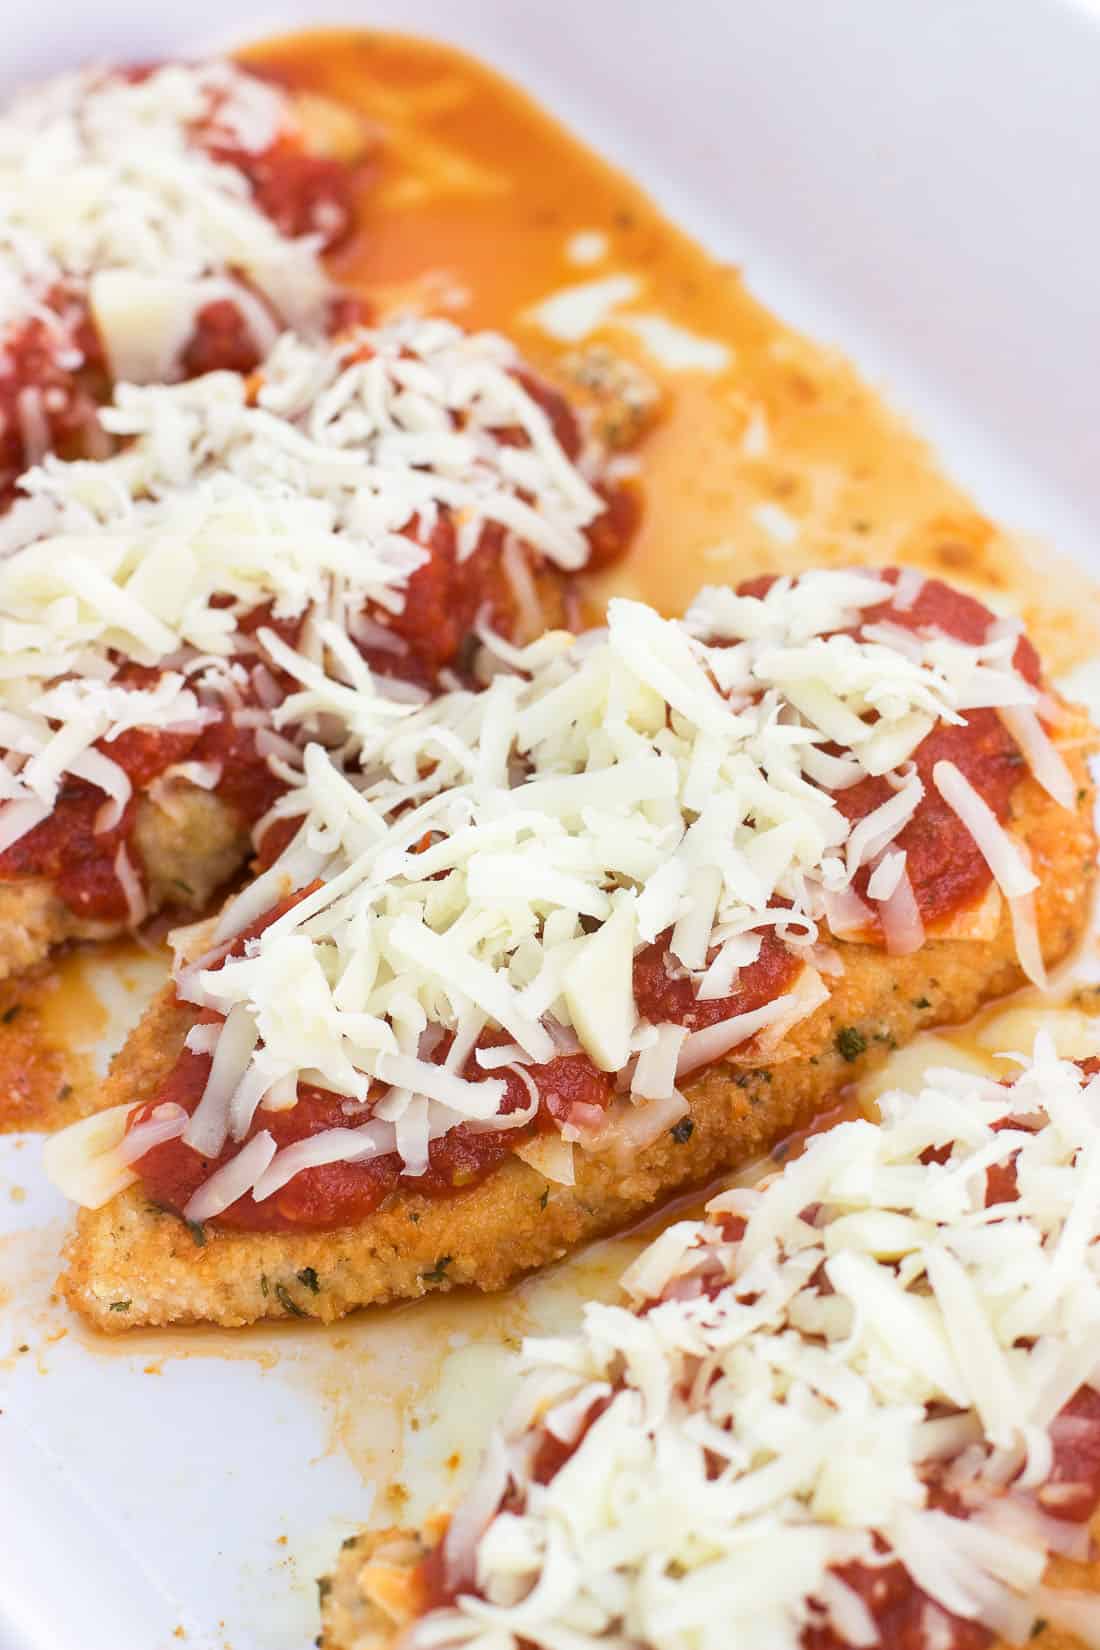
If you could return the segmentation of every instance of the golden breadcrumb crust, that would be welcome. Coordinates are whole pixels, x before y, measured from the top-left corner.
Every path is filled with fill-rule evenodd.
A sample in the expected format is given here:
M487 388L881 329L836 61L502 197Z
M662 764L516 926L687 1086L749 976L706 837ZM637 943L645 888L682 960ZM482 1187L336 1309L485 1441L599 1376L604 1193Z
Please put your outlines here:
M163 804L141 799L135 829L136 843L146 870L149 915L169 905L195 912L208 906L215 892L243 865L250 851L250 838L232 812L213 795L183 781L172 787ZM104 939L126 931L130 925L124 920L106 922L84 919L59 897L47 879L0 881L0 980L25 971L43 960L52 948L67 941Z
M685 1084L693 1127L686 1141L667 1133L628 1162L611 1153L577 1152L577 1184L562 1187L513 1156L476 1187L434 1200L401 1187L362 1223L334 1231L192 1232L177 1216L151 1208L139 1182L98 1210L81 1210L67 1248L62 1288L71 1305L99 1329L116 1334L134 1326L212 1322L228 1327L297 1314L330 1322L360 1307L467 1285L490 1291L629 1221L679 1191L700 1184L759 1155L832 1104L839 1088L880 1064L888 1052L926 1028L965 1021L985 1002L1023 983L1007 909L990 939L932 938L915 955L891 958L876 947L838 943L844 974L830 981L830 998L791 1031L766 1065L748 1066L744 1049ZM1011 828L1028 844L1040 882L1035 904L1043 952L1049 965L1063 959L1084 931L1095 864L1092 799L1082 747L1067 752L1081 787L1081 805L1071 814L1053 804L1029 777L1016 788ZM103 1106L142 1101L155 1094L177 1057L192 1016L167 989L155 1003L116 1059L100 1098ZM316 1289L299 1281L310 1268Z

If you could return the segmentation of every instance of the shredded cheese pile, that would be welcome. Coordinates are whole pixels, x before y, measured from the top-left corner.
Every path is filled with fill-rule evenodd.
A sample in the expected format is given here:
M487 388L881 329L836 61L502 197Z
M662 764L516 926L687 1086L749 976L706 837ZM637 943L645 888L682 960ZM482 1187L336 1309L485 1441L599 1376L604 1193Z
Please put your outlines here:
M244 173L207 152L213 143L260 153L295 126L285 95L226 61L161 66L141 79L95 68L66 74L17 94L0 115L0 289L7 300L1 314L8 329L42 311L44 298L60 284L85 290L115 378L158 380L173 378L200 309L229 297L243 316L261 356L274 343L280 323L314 331L322 326L331 291L319 259L320 236L286 237L255 203Z
M65 463L53 458L23 478L25 497L7 517L0 582L0 850L49 816L65 773L95 782L110 799L99 828L115 824L130 794L130 780L108 752L126 727L194 728L223 709L260 726L266 753L301 777L301 752L286 735L288 723L339 741L393 715L400 684L379 690L356 645L404 646L380 621L402 610L408 578L428 559L427 545L441 514L456 521L458 558L469 556L487 527L502 529L506 550L575 568L587 558L585 531L604 503L559 446L545 412L514 375L520 363L511 346L494 334L469 335L447 322L411 320L319 345L285 334L266 365L254 401L239 374L219 373L176 386L121 387L103 421L131 443L109 461ZM295 649L270 628L245 634L238 621L270 601L273 620L309 615ZM127 660L159 670L155 686L137 689L114 680ZM286 672L303 690L282 707L273 672ZM518 428L527 445L506 437Z
M280 859L223 913L215 938L223 950L177 974L181 997L227 1015L224 1027L196 1027L189 1046L215 1055L208 1083L194 1116L177 1124L185 1142L211 1157L247 1135L260 1106L292 1104L298 1079L347 1097L348 1124L281 1150L263 1129L194 1196L188 1217L211 1217L250 1190L260 1201L308 1165L399 1152L408 1175L425 1172L430 1142L461 1123L507 1129L530 1121L538 1105L501 1115L505 1084L493 1070L523 1071L581 1048L623 1091L597 1136L566 1122L564 1142L647 1144L688 1109L678 1082L752 1039L756 1061L828 996L814 960L829 910L863 864L895 860L894 885L908 887L902 851L889 846L921 805L923 787L911 755L938 719L960 722L974 705L1029 708L1036 693L1011 665L1016 636L998 624L990 641L970 647L939 632L858 639L837 633L857 624L863 610L906 595L871 572L824 572L776 582L763 598L706 589L681 624L621 598L610 603L607 630L578 639L552 632L521 652L494 642L500 667L485 692L455 691L363 733L360 778L340 773L317 746L306 750L303 783L275 806L276 815L305 814L304 825ZM632 987L635 951L670 930L670 955L703 1000L730 997L770 927L805 961L794 987L760 1007L696 1032L640 1018ZM1013 841L955 766L937 765L937 786L952 794L1011 902L1028 903L1034 881ZM852 828L829 790L884 772L891 776L891 798ZM314 877L323 884L218 968L227 941ZM475 1052L483 1077L462 1074L486 1026L506 1032L504 1046ZM539 1167L570 1183L572 1152ZM454 1035L442 1064L430 1057L444 1032ZM318 708L308 690L288 714Z
M623 1280L629 1306L587 1305L579 1335L525 1343L525 1378L503 1434L495 1439L480 1480L454 1517L443 1548L448 1585L478 1591L424 1618L409 1636L416 1649L514 1650L514 1646L723 1650L740 1643L795 1650L809 1625L826 1624L852 1647L880 1642L865 1601L836 1571L855 1560L878 1568L896 1558L929 1596L921 1622L928 1647L952 1642L945 1612L984 1624L993 1634L1024 1645L1038 1615L1100 1644L1095 1600L1040 1587L1050 1548L1087 1556L1087 1527L1056 1522L1059 1504L1073 1486L1050 1483L1054 1435L1079 1424L1058 1414L1084 1383L1100 1384L1100 1078L1086 1079L1042 1040L1013 1087L948 1070L932 1072L918 1097L893 1092L882 1100L882 1123L847 1122L812 1140L801 1158L756 1188L725 1193L709 1204L710 1221L674 1224L630 1267ZM532 1477L541 1436L577 1448L546 1485ZM986 1204L988 1170L1014 1164L1018 1198ZM928 1505L930 1476L954 1493L958 1512ZM747 1222L737 1242L722 1218Z

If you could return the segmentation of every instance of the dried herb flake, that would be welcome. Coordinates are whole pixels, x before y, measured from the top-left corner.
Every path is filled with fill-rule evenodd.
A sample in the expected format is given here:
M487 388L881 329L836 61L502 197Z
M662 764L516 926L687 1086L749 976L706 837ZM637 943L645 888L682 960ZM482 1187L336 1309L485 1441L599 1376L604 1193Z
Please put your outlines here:
M854 1062L865 1052L868 1046L866 1036L855 1026L841 1027L834 1038L837 1051L846 1062Z
M282 1283L277 1283L275 1287L275 1295L281 1306L294 1317L304 1318L309 1315L293 1300L288 1291Z

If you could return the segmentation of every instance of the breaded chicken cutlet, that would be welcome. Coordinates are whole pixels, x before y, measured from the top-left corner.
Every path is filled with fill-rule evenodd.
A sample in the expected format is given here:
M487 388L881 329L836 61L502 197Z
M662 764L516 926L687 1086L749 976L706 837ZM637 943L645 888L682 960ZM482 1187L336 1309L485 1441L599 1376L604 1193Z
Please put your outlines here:
M398 1650L414 1650L415 1641L406 1636L431 1602L423 1581L426 1566L438 1562L438 1548L446 1529L446 1520L440 1517L420 1533L398 1528L363 1532L345 1542L332 1575L321 1579L323 1630L317 1642L320 1650ZM1056 1554L1049 1558L1043 1587L1066 1592L1071 1612L1093 1603L1093 1595L1100 1597L1100 1560L1074 1561ZM1027 1640L1028 1650L1085 1650L1089 1640L1040 1616ZM974 1639L974 1650L1015 1650L1008 1640L982 1634ZM1096 1515L1089 1524L1089 1537L1094 1546L1100 1545L1100 1515Z
M1100 1589L1100 1395L1084 1374L1100 1317L1100 1284L1090 1259L1100 1239L1093 1180L1100 1062L1069 1063L1040 1042L1033 1061L1004 1082L954 1070L928 1072L919 1093L882 1095L879 1121L849 1121L811 1139L803 1155L766 1179L713 1198L703 1219L674 1223L624 1273L619 1304L590 1306L570 1334L525 1342L516 1397L496 1425L478 1476L451 1510L417 1531L368 1531L345 1543L333 1576L321 1582L322 1650L489 1650L616 1645L767 1643L779 1650L844 1650L866 1644L968 1650L1039 1644L1047 1650L1076 1650L1093 1641ZM1078 1264L1058 1259L1070 1243Z
M245 372L257 365L285 326L320 338L345 307L326 275L320 254L346 238L353 226L356 191L364 181L376 135L355 111L324 98L288 91L225 59L125 68L88 68L23 89L0 111L0 186L5 206L0 231L0 290L3 294L0 360L0 500L8 500L21 473L53 450L69 456L101 457L111 444L96 415L113 382L170 382L220 368Z
M850 572L703 593L684 622L664 621L637 603L612 602L606 635L543 638L482 690L448 693L361 749L362 780L339 774L316 746L306 752L306 786L281 808L304 823L280 859L224 912L116 1060L97 1116L55 1140L54 1176L84 1208L69 1246L64 1292L98 1328L307 1315L328 1321L360 1306L469 1284L493 1290L688 1187L747 1161L828 1106L839 1088L925 1027L956 1022L1066 955L1083 931L1095 857L1085 719L1048 695L1031 645L967 596L906 574Z
M442 684L464 677L478 626L518 639L564 619L569 581L578 569L618 553L630 532L630 503L623 489L601 489L603 447L561 395L533 375L501 337L466 334L448 322L408 319L315 343L287 333L252 379L221 371L178 386L125 387L103 417L129 446L101 464L48 462L22 481L29 496L6 524L19 547L0 564L0 632L9 655L0 700L0 743L7 775L0 800L0 978L34 964L58 941L119 933L165 905L200 911L257 844L273 858L282 841L263 841L263 819L278 796L301 779L302 745L319 736L336 754L361 725L398 720Z

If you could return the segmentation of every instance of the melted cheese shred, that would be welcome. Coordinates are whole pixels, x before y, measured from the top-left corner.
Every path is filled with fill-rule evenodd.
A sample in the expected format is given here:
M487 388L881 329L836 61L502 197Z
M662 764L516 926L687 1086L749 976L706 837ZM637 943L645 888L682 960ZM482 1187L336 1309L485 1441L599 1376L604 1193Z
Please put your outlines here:
M23 476L24 497L4 521L7 553L0 561L0 837L6 846L50 810L66 772L94 782L111 801L100 828L116 822L129 796L129 780L110 756L111 744L131 727L194 731L248 695L262 704L242 714L279 727L361 729L400 711L396 686L383 694L357 650L356 638L403 644L377 621L401 612L407 580L428 559L431 536L444 514L455 521L460 560L491 527L561 568L576 568L588 555L584 530L604 506L583 473L562 452L546 414L515 376L520 363L512 347L497 335L464 333L446 321L404 321L318 345L284 334L254 387L234 373L215 373L178 386L121 386L102 419L129 444L111 460L65 463L53 458ZM294 649L270 627L253 638L237 622L269 602L273 622L308 618ZM139 687L116 680L121 660L158 669L154 683ZM288 671L297 691L282 707L271 669ZM286 736L272 746L275 761L301 760ZM518 429L527 445L505 438Z
M231 298L251 331L258 354L266 354L281 324L320 332L332 292L320 260L321 235L286 237L256 203L244 172L210 152L215 147L260 155L278 139L299 134L286 95L227 61L164 65L141 77L99 69L76 71L21 91L0 114L0 289L7 328L43 314L59 332L59 348L80 360L73 336L43 301L57 288L86 296L114 376L154 380L177 376L179 356L204 305Z
M492 1489L456 1513L443 1547L448 1585L477 1590L424 1617L403 1640L418 1650L514 1650L518 1644L568 1650L721 1650L742 1643L797 1650L807 1628L827 1625L853 1647L880 1642L865 1600L837 1572L855 1561L877 1567L897 1558L929 1596L920 1620L928 1650L951 1639L947 1611L1024 1645L1039 1615L1060 1622L1059 1592L1039 1587L1051 1545L1065 1547L1066 1526L1051 1521L1058 1486L1048 1494L1058 1413L1083 1384L1100 1381L1100 1080L1059 1059L1043 1037L1012 1086L952 1070L931 1071L919 1096L891 1093L880 1099L882 1123L846 1122L811 1140L802 1156L758 1187L727 1192L708 1205L708 1219L671 1226L625 1273L625 1305L588 1304L579 1334L524 1344L522 1385L484 1471ZM532 1471L545 1434L577 1446L547 1484ZM1015 1190L987 1205L988 1172L1014 1169ZM930 1480L953 1491L955 1512L929 1502ZM1080 1627L1082 1595L1066 1594L1065 1627ZM1095 1600L1087 1642L1097 1643Z
M607 630L580 637L551 632L522 652L487 639L491 680L483 691L456 690L365 733L356 746L360 772L340 771L317 745L306 748L302 783L276 804L273 816L303 820L283 858L223 913L216 938L224 946L289 889L320 878L319 886L220 967L186 967L176 976L180 996L250 1025L255 1043L241 1080L251 1094L301 1078L343 1096L370 1137L339 1129L341 1157L373 1153L378 1120L393 1126L407 1174L422 1173L430 1141L460 1124L510 1126L524 1114L499 1112L507 1086L489 1070L495 1051L479 1050L484 1077L462 1074L487 1024L512 1040L499 1059L523 1070L580 1047L599 1069L619 1075L621 1093L599 1129L588 1116L564 1136L595 1149L651 1138L645 1107L657 1133L686 1110L676 1079L751 1041L760 1059L829 995L813 962L830 900L849 888L860 855L849 851L858 834L815 775L880 773L889 750L901 805L875 823L877 853L911 817L922 792L909 758L937 719L964 720L959 704L1033 703L1034 691L1011 665L1012 638L974 646L910 634L902 651L847 635L863 610L891 599L893 585L867 572L825 572L777 582L762 599L709 588L680 623L624 599L610 603ZM633 992L636 953L668 933L671 960L702 991L730 994L771 927L804 962L795 984L769 1003L692 1034L642 1018ZM219 1146L226 1136L231 1098L213 1074L200 1109ZM455 1039L443 1065L432 1056L443 1032ZM840 758L820 749L842 740Z

